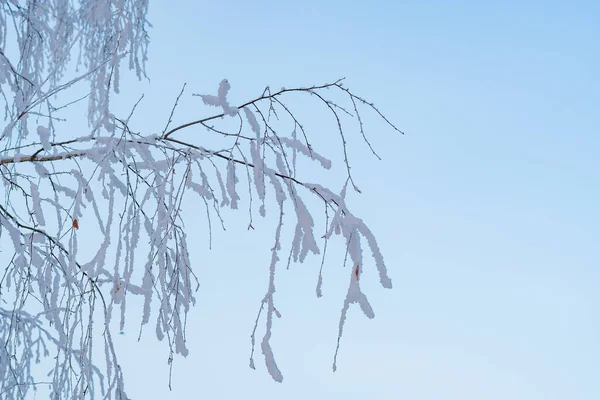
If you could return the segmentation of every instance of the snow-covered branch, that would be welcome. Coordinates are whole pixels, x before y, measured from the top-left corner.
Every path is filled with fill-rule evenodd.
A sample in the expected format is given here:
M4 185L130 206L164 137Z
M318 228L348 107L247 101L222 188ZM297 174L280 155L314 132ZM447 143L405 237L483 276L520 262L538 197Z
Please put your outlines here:
M172 106L166 126L149 132L137 131L133 121L139 101L125 117L110 108L110 100L119 90L119 76L124 59L139 78L145 76L147 0L126 0L110 2L55 0L36 2L11 0L0 2L0 98L7 100L4 109L6 124L0 135L0 177L4 197L0 209L0 230L4 268L0 277L0 337L6 338L0 352L0 399L22 399L41 385L49 386L53 398L125 398L124 383L112 337L115 328L122 331L131 320L128 310L136 296L141 302L140 333L151 324L159 341L167 343L170 363L176 355L188 356L186 321L199 286L192 263L183 200L190 197L203 206L212 241L213 220L224 226L223 208L247 209L250 230L257 211L261 217L277 215L267 287L252 335L251 367L257 335L264 320L264 333L260 344L267 370L276 381L284 380L269 340L275 332L277 274L286 233L291 235L289 261L303 262L311 255L323 254L330 237L340 235L354 267L340 320L338 348L349 304L358 303L369 319L375 315L359 285L359 276L370 263L361 250L368 245L383 288L392 286L375 237L363 221L352 213L346 203L346 187L355 188L348 153L346 131L353 125L374 154L361 113L369 112L386 123L392 131L400 132L373 104L354 94L341 79L330 83L273 91L268 87L258 96L235 107L229 102L230 82L222 80L215 92L187 98L185 84ZM332 151L323 152L310 143L311 130L294 105L294 99L310 100L315 107L327 111L341 141L339 152L347 175L339 181L340 193L326 187L323 182L308 183L302 173L308 163L324 172L333 168ZM87 119L88 131L72 136L66 111L77 102L88 101ZM314 232L316 223L308 195L325 205L327 217L323 248ZM199 110L219 110L203 117L193 114L184 123L174 124L175 115L185 100L195 101ZM86 96L68 98L74 85L89 84ZM211 137L188 134L203 128ZM6 43L11 28L17 43ZM322 275L319 271L317 294L321 296ZM73 74L75 65L84 67L84 73ZM285 232L284 222L291 222L292 232ZM37 379L43 368L49 378ZM42 365L33 369L32 360ZM70 59L78 53L79 62Z

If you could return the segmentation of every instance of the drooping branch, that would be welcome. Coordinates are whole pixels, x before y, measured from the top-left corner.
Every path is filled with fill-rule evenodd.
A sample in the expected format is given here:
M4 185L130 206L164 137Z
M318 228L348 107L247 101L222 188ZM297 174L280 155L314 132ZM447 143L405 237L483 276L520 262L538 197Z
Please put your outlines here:
M205 205L210 243L214 216L226 228L222 208L238 209L245 199L238 184L246 179L250 230L256 208L263 218L274 200L279 216L269 268L269 280L252 335L251 366L260 322L264 320L261 348L268 371L276 381L284 380L270 343L279 313L276 306L276 274L286 233L291 235L288 262L302 262L310 255L323 253L316 294L322 296L322 264L329 239L340 234L353 265L348 293L343 304L334 363L336 359L348 306L357 302L369 318L374 315L357 281L365 266L362 248L364 242L370 248L383 288L392 287L373 233L347 208L345 194L349 182L356 189L350 171L346 133L352 122L373 154L378 157L368 139L361 112L372 111L393 130L402 133L377 108L345 87L342 79L326 84L271 91L267 86L261 95L234 108L228 103L229 81L221 81L217 94L199 95L206 106L220 108L218 113L173 126L178 105L185 100L185 84L175 100L167 121L153 132L137 133L131 120L143 96L122 119L110 107L111 96L119 92L121 64L127 60L139 79L144 76L148 39L146 32L147 0L107 2L53 0L38 2L0 0L0 97L6 100L5 115L6 125L0 135L0 179L5 200L0 205L0 232L12 246L0 281L0 330L6 338L4 353L0 350L0 398L22 399L42 381L32 377L30 345L41 345L49 373L51 398L65 398L125 398L124 381L112 342L113 316L119 313L118 330L125 328L131 296L141 296L143 303L139 331L152 322L158 339L167 343L170 364L176 355L187 356L186 320L199 286L190 257L183 197L194 195ZM310 130L289 100L307 95L331 116L342 141L340 147L347 175L340 193L299 177L303 159L327 171L333 163L310 144ZM86 98L89 135L70 137L65 111ZM304 199L307 190L325 204L325 233L322 251L315 235L315 217ZM202 126L215 138L227 142L221 148L202 135L190 140L183 132ZM96 332L101 332L104 361L95 356ZM87 92L69 98L72 88L88 83ZM6 47L8 29L14 29L15 45ZM293 223L291 233L284 229L284 215ZM72 65L83 66L83 74L69 70ZM79 45L79 61L69 62ZM34 340L34 330L45 340ZM60 97L61 107L53 104Z

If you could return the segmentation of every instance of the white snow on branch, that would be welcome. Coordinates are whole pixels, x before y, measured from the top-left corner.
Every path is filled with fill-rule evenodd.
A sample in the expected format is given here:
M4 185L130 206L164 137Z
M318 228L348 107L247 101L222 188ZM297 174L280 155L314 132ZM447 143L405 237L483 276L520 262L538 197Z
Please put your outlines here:
M236 191L236 184L238 181L235 170L235 162L232 160L230 160L227 165L227 191L231 200L231 209L238 209L238 201L240 198Z
M330 169L332 164L330 160L317 153L312 149L310 149L303 143L295 139L290 138L286 137L277 137L277 139L273 139L273 141L278 140L289 148L299 152L314 160L318 161L324 169Z
M45 127L40 125L37 129L38 134L40 138L40 140L45 151L50 151L51 147L50 140L50 133L49 129Z
M42 225L46 224L43 212L41 205L41 200L39 191L38 186L31 182L30 183L30 191L32 198L33 211L38 224Z
M224 79L220 82L217 96L211 95L199 95L195 94L196 96L200 96L205 104L210 106L221 107L224 114L231 116L236 116L239 110L235 107L230 106L227 100L227 94L231 87L227 79Z

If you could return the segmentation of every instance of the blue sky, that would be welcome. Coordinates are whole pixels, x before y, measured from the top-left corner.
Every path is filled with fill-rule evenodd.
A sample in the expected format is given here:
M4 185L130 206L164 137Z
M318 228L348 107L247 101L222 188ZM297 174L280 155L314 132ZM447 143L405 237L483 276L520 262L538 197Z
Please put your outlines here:
M600 221L600 89L599 70L600 6L595 2L396 2L375 0L367 2L317 1L289 2L158 2L150 4L151 40L148 68L150 83L123 82L122 104L131 104L143 92L148 118L137 119L138 128L162 126L184 81L192 92L213 93L222 78L230 79L233 104L253 98L268 84L275 88L311 85L346 77L348 86L373 101L407 135L399 136L375 119L370 119L370 140L384 160L378 162L355 134L351 152L353 173L364 194L352 197L352 210L366 221L377 237L395 286L391 291L378 287L374 265L365 274L365 286L377 317L370 321L354 308L349 314L336 373L331 372L339 314L349 274L341 267L343 253L331 251L325 271L325 298L316 299L314 293L320 257L278 272L277 302L284 318L275 321L273 347L285 379L283 385L272 382L258 356L256 372L248 368L249 337L266 285L275 218L267 218L256 232L246 232L246 214L227 214L228 232L216 234L211 252L203 244L205 220L190 210L190 218L197 218L197 271L202 284L187 330L191 352L187 359L175 359L172 393L168 391L167 347L156 342L151 328L137 345L136 323L119 339L129 380L128 393L134 398L245 398L414 399L600 399ZM334 154L339 145L338 134L316 115L311 126L323 153ZM196 118L195 109L181 109L182 120Z

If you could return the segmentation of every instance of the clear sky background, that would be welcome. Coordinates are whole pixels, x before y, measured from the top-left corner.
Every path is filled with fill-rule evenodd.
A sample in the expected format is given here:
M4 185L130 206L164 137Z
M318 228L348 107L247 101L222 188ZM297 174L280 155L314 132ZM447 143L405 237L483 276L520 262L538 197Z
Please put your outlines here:
M465 399L599 399L600 395L600 83L600 3L537 1L476 2L336 1L269 2L261 1L151 1L149 19L152 24L148 71L151 83L122 82L123 96L114 102L129 107L144 92L144 114L132 123L137 129L160 130L184 81L191 92L214 93L221 78L229 78L234 105L257 96L267 84L274 88L311 85L346 77L348 86L372 101L407 135L401 136L371 118L370 140L384 160L376 161L354 131L351 152L354 176L365 194L351 197L351 209L366 221L378 239L394 283L393 291L379 287L374 265L365 265L365 288L377 316L370 321L354 307L349 314L336 373L331 371L339 314L348 282L348 270L342 267L343 249L332 247L325 269L324 298L316 299L315 290L320 257L279 271L276 302L284 318L275 321L273 347L284 378L282 385L271 381L259 350L256 371L249 369L250 335L262 296L267 289L268 265L276 220L274 210L255 232L246 232L247 213L226 213L228 232L216 232L212 250L207 250L204 211L189 207L190 234L195 235L195 269L202 283L187 329L191 356L174 360L172 393L168 388L168 347L157 343L151 326L137 344L136 308L129 306L130 324L118 339L129 395L136 399L256 398L269 399ZM310 125L323 154L336 154L340 139L329 123L320 126L319 113ZM198 109L182 108L178 113L183 122L207 113L198 103ZM343 167L336 178L343 181Z

